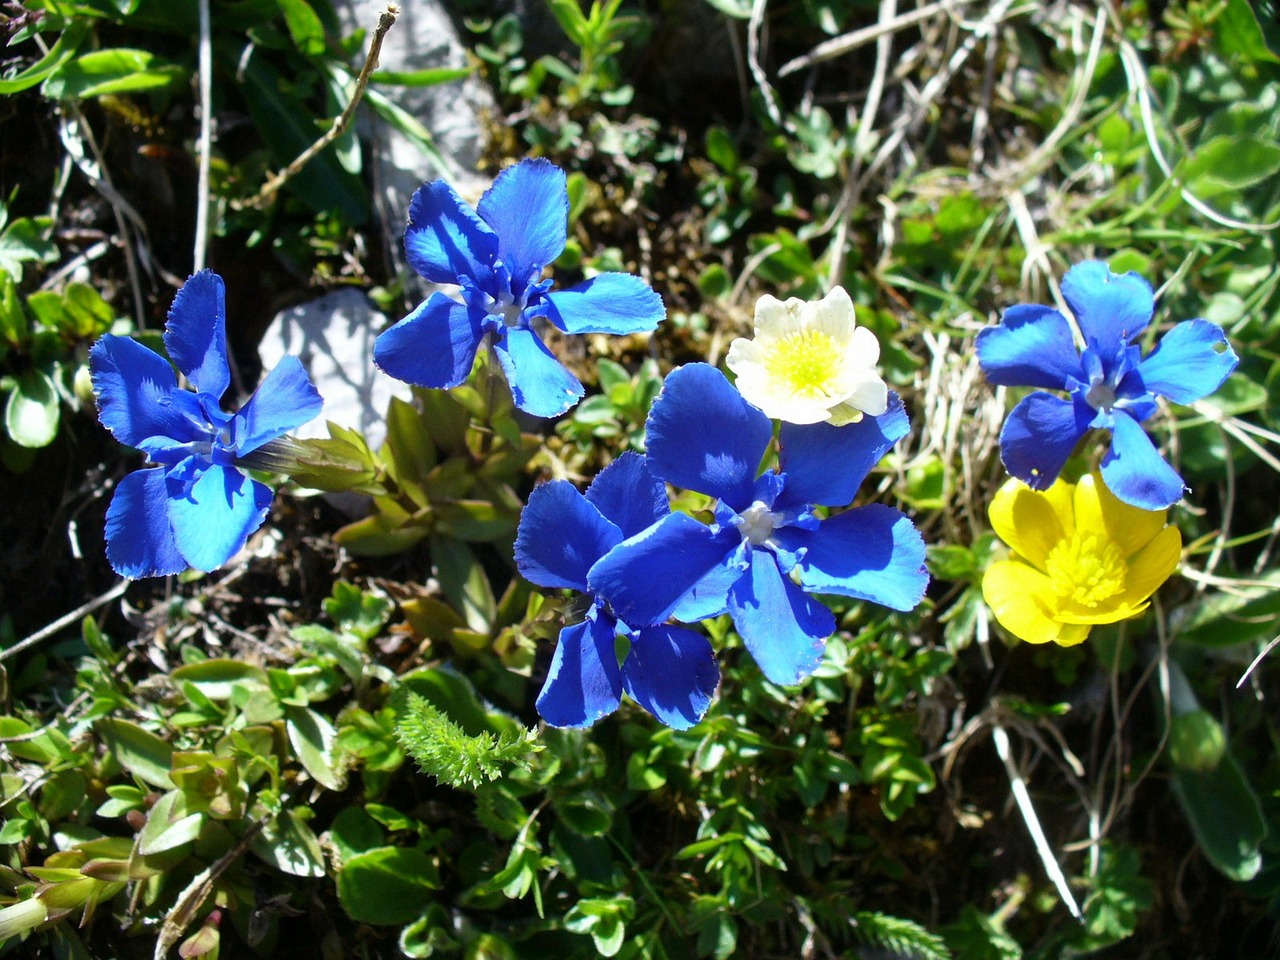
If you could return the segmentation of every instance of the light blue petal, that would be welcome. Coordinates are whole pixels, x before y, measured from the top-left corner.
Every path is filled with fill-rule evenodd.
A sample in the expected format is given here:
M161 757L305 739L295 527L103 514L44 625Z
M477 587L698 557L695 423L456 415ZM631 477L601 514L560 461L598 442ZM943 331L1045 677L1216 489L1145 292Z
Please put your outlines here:
M1083 380L1080 357L1069 323L1058 311L1050 307L1037 305L1017 305L1005 311L999 325L981 330L976 339L977 356L984 374L991 385L1030 386L1063 390L1069 378Z
M623 687L631 697L663 723L675 729L688 729L702 719L709 707L719 683L719 670L710 644L704 636L682 628L661 625L641 628L632 638L631 648L622 666Z
M406 258L416 272L430 282L455 284L464 276L482 284L491 279L499 245L498 237L444 180L438 180L420 187L415 193L410 204L408 227L404 239Z
M248 401L234 416L235 453L241 456L253 451L263 444L305 424L319 415L324 401L309 379L307 373L298 357L287 354L268 374Z
M167 512L168 495L164 469L155 468L135 471L124 478L117 487L106 514L105 533L107 558L114 571L121 576L132 579L172 575L184 572L189 566L177 546Z
M546 298L550 305L547 311L547 317L561 329L570 334L600 333L621 335L653 330L666 317L666 309L660 296L641 277L620 273L604 273L572 288L549 293Z
M728 595L734 583L743 576L748 564L745 545L741 541L737 548L726 555L723 560L702 577L677 603L672 612L674 618L686 623L694 623L726 613L728 609Z
M1055 481L1079 440L1088 430L1096 412L1084 402L1075 402L1037 391L1024 398L1008 416L1000 436L1001 459L1010 474L1037 490L1045 490Z
M592 565L623 539L619 530L567 480L553 480L534 488L520 517L515 544L516 564L522 575L532 583L548 588L565 588L588 592L587 575Z
M209 434L196 420L202 420L194 393L178 390L176 377L170 364L162 357L131 338L107 334L100 338L90 351L89 362L92 381L101 421L120 443L139 448L150 439L160 437L180 443L208 439Z
M633 451L627 451L603 469L587 489L586 498L607 519L621 530L623 539L635 535L658 521L670 511L665 485L652 474L644 457Z
M686 514L674 513L611 549L588 572L588 582L592 593L607 602L620 620L633 628L665 621L682 597L704 576L718 565L742 541L735 529L715 531Z
M506 375L516 407L530 415L546 418L556 417L570 409L585 394L582 385L555 357L531 329L515 327L508 330L506 337L496 343L495 352Z
M1112 273L1106 263L1099 261L1084 261L1072 267L1063 278L1061 292L1073 313L1086 341L1095 343L1106 353L1123 343L1131 340L1149 325L1154 309L1154 294L1148 281L1133 271L1120 275Z
M779 466L787 478L781 495L775 506L779 508L817 504L832 506L844 506L852 502L866 476L892 446L909 431L909 419L899 396L890 390L886 412L876 417L864 415L859 421L839 427L824 423L801 425L783 423L780 430Z
M923 597L928 581L925 565L925 544L919 532L907 517L897 510L882 504L872 504L850 510L825 520L806 539L806 549L798 565L801 583L806 590L858 598L901 611L913 610Z
M750 570L735 585L729 595L729 610L738 633L766 677L773 682L785 686L797 684L812 673L820 663L827 638L835 631L835 619L829 609L806 594L779 570L773 556L766 550L750 550Z
M557 258L565 247L569 205L565 173L546 159L527 159L503 170L479 202L478 213L499 237L499 255L508 268L516 294L521 293L529 282L536 281L543 268Z
M719 370L701 362L679 367L668 375L646 421L647 453L654 474L672 485L695 490L721 500L739 512L750 505L758 467L772 436L772 423L763 413L746 402Z
M1238 365L1238 358L1228 342L1224 331L1215 323L1200 318L1178 323L1163 336L1156 348L1137 368L1146 389L1180 404L1191 404L1215 391Z
M244 546L248 538L265 520L273 495L269 488L233 467L199 464L192 458L171 469L168 475L168 514L178 549L192 567L208 572L224 565Z
M470 308L440 293L434 293L411 313L378 336L374 345L374 363L393 378L416 385L442 389L457 386L465 381L470 374L482 335L481 327Z
M1142 427L1132 417L1118 413L1115 417L1111 447L1101 461L1101 474L1106 485L1117 498L1126 503L1145 510L1164 510L1182 498L1184 491L1183 481L1174 469L1163 459Z
M216 399L221 398L230 384L230 371L227 354L225 319L225 292L222 278L207 268L189 278L177 294L169 312L163 339L167 351L177 367L199 392L208 394Z
M615 653L615 623L611 617L600 614L590 616L584 622L566 627L561 631L545 683L536 701L537 710L547 723L557 727L580 728L589 726L617 709L621 701L622 681Z

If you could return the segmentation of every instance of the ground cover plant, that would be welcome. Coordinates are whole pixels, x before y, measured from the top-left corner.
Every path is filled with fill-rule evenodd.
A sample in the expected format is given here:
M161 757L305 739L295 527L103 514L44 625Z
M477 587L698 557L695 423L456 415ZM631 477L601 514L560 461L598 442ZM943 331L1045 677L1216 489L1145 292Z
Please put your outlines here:
M0 545L0 955L70 957L838 957L987 958L1271 956L1280 946L1280 770L1275 759L1280 350L1280 29L1270 0L1178 0L1165 4L747 0L443 2L469 52L466 69L380 70L376 51L405 24L395 6L353 32L328 0L28 0L0 6L0 404ZM380 411L385 440L335 423L320 440L296 438L324 398L297 357L260 371L249 359L275 309L338 287L364 290L389 318L366 363L410 390ZM431 176L388 224L374 215L369 130L396 129L428 161L441 159L430 130L398 104L396 89L457 83L464 74L492 91L480 192Z

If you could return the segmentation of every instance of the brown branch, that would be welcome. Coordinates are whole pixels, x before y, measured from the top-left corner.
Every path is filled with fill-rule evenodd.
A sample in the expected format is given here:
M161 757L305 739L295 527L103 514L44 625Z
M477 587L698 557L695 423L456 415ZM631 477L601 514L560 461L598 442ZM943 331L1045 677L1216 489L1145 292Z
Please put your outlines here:
M396 20L399 13L398 7L392 2L381 14L364 64L357 79L350 102L333 124L319 139L305 150L285 168L270 176L257 194L249 199L231 203L234 209L250 208L263 209L272 201L279 189L317 155L346 131L361 100L371 75L377 64L384 37Z

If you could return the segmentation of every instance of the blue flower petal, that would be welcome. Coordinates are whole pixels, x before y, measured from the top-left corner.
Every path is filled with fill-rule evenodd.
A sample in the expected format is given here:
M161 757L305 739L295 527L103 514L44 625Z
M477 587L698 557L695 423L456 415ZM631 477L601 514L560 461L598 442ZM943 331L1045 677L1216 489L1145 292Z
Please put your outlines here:
M273 495L269 488L233 467L225 467L218 464L201 464L193 457L168 471L168 515L178 549L192 567L208 572L225 564L244 546L248 538L265 520Z
M690 630L670 626L661 625L641 628L631 639L631 648L622 666L622 679L625 690L632 698L667 726L677 729L688 729L702 719L710 705L719 682L719 670L710 644L706 638Z
M615 645L616 624L612 618L593 609L587 620L565 628L561 631L545 683L536 701L537 710L546 722L557 727L581 728L589 726L617 709L621 701L622 681L616 658Z
M742 540L734 529L716 531L686 514L672 513L647 529L615 546L591 568L587 577L591 592L608 603L620 620L634 628L665 621L682 597L704 576L716 567Z
M131 579L172 575L184 572L189 565L177 546L167 512L168 493L164 469L155 468L135 471L124 478L117 487L106 514L105 531L107 560L118 575Z
M977 336L976 345L979 363L988 381L994 385L1038 387L1063 390L1070 377L1083 380L1080 357L1068 320L1052 307L1036 305L1019 305L1006 310L999 325L982 330Z
M547 316L556 326L570 334L602 333L607 334L628 334L653 330L666 317L666 309L660 296L639 276L620 273L604 273L572 288L549 293L546 298L549 304Z
M517 294L563 251L566 241L569 206L565 173L544 158L523 161L502 171L480 201L477 209L480 216L498 235L501 260L507 265Z
M1063 278L1061 292L1072 311L1083 336L1106 352L1132 339L1148 326L1154 311L1154 296L1150 283L1133 271L1120 275L1112 273L1106 263L1099 261L1084 261L1072 267Z
M89 359L91 376L101 421L118 441L129 446L138 447L151 438L162 437L181 442L208 440L208 433L192 416L202 419L193 393L177 390L177 380L172 367L164 358L131 338L107 334L100 338L90 351Z
M588 488L585 495L587 500L608 520L621 530L623 538L632 537L671 512L664 483L653 476L644 457L633 451L627 451L603 469Z
M803 425L783 423L780 430L779 466L787 478L780 500L774 505L780 508L817 504L832 506L845 506L851 502L868 473L897 441L907 434L910 425L901 398L890 390L886 412L876 417L865 415L858 421L838 428L826 423Z
M812 673L820 663L827 638L835 631L835 619L830 610L806 594L779 570L773 555L766 550L754 549L749 552L750 568L729 593L729 610L738 633L766 677L773 682L782 685L795 685Z
M748 565L744 543L740 541L739 545L724 557L722 561L705 574L677 603L671 614L675 619L688 623L694 623L726 613L728 609L728 596L733 584L742 577Z
M1145 510L1164 510L1182 498L1185 487L1181 477L1161 456L1140 424L1128 415L1117 413L1114 419L1112 443L1101 463L1101 471L1104 482L1116 497L1126 503Z
M248 401L234 416L235 451L241 456L255 450L263 444L305 424L320 414L324 401L309 379L307 373L298 357L287 354L268 374Z
M166 349L175 364L199 392L208 394L217 399L222 397L231 382L226 343L224 283L220 276L206 269L189 278L176 295L169 312L163 338Z
M439 293L434 293L411 313L378 336L374 345L374 360L377 366L393 378L412 384L442 389L457 386L465 381L470 374L482 335L481 327L470 308Z
M549 418L556 417L571 408L584 394L583 386L555 357L532 330L517 327L508 330L506 337L496 343L495 352L508 380L515 406L521 410L534 416Z
M1096 412L1084 402L1075 402L1037 391L1025 397L1008 416L1000 436L1001 459L1010 474L1037 490L1045 490L1055 481L1080 438L1087 432Z
M801 583L806 590L858 598L903 611L914 609L923 597L928 581L925 565L925 544L919 532L907 517L894 508L881 504L870 504L837 515L822 522L817 530L805 536L805 551L798 565Z
M1215 391L1236 367L1239 359L1228 342L1224 331L1217 324L1201 319L1180 322L1165 334L1155 349L1137 368L1143 383L1148 390L1181 404L1190 404Z
M456 284L464 276L482 284L493 276L493 262L498 258L499 238L444 180L438 180L418 188L412 199L404 244L407 260L417 273L431 282Z
M623 539L619 530L567 480L556 480L542 484L535 488L521 514L515 544L515 559L521 574L531 582L546 588L565 588L588 592L587 575L593 564Z
M718 370L700 362L679 367L666 377L662 391L654 403L646 423L648 459L655 475L676 486L692 489L717 498L739 511L750 505L754 482L761 459L772 437L772 423L761 411L747 403Z

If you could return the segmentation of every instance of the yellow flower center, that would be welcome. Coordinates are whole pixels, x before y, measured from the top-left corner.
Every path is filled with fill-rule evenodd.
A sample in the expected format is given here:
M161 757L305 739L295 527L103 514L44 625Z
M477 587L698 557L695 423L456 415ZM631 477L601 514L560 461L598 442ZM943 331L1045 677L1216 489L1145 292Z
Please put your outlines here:
M1053 547L1046 560L1046 571L1058 596L1092 609L1124 590L1127 568L1124 557L1118 547L1104 536L1088 532L1077 531Z
M825 332L810 330L801 330L789 334L775 344L764 364L770 378L787 386L792 394L811 395L829 393L838 371L838 350L834 338Z

